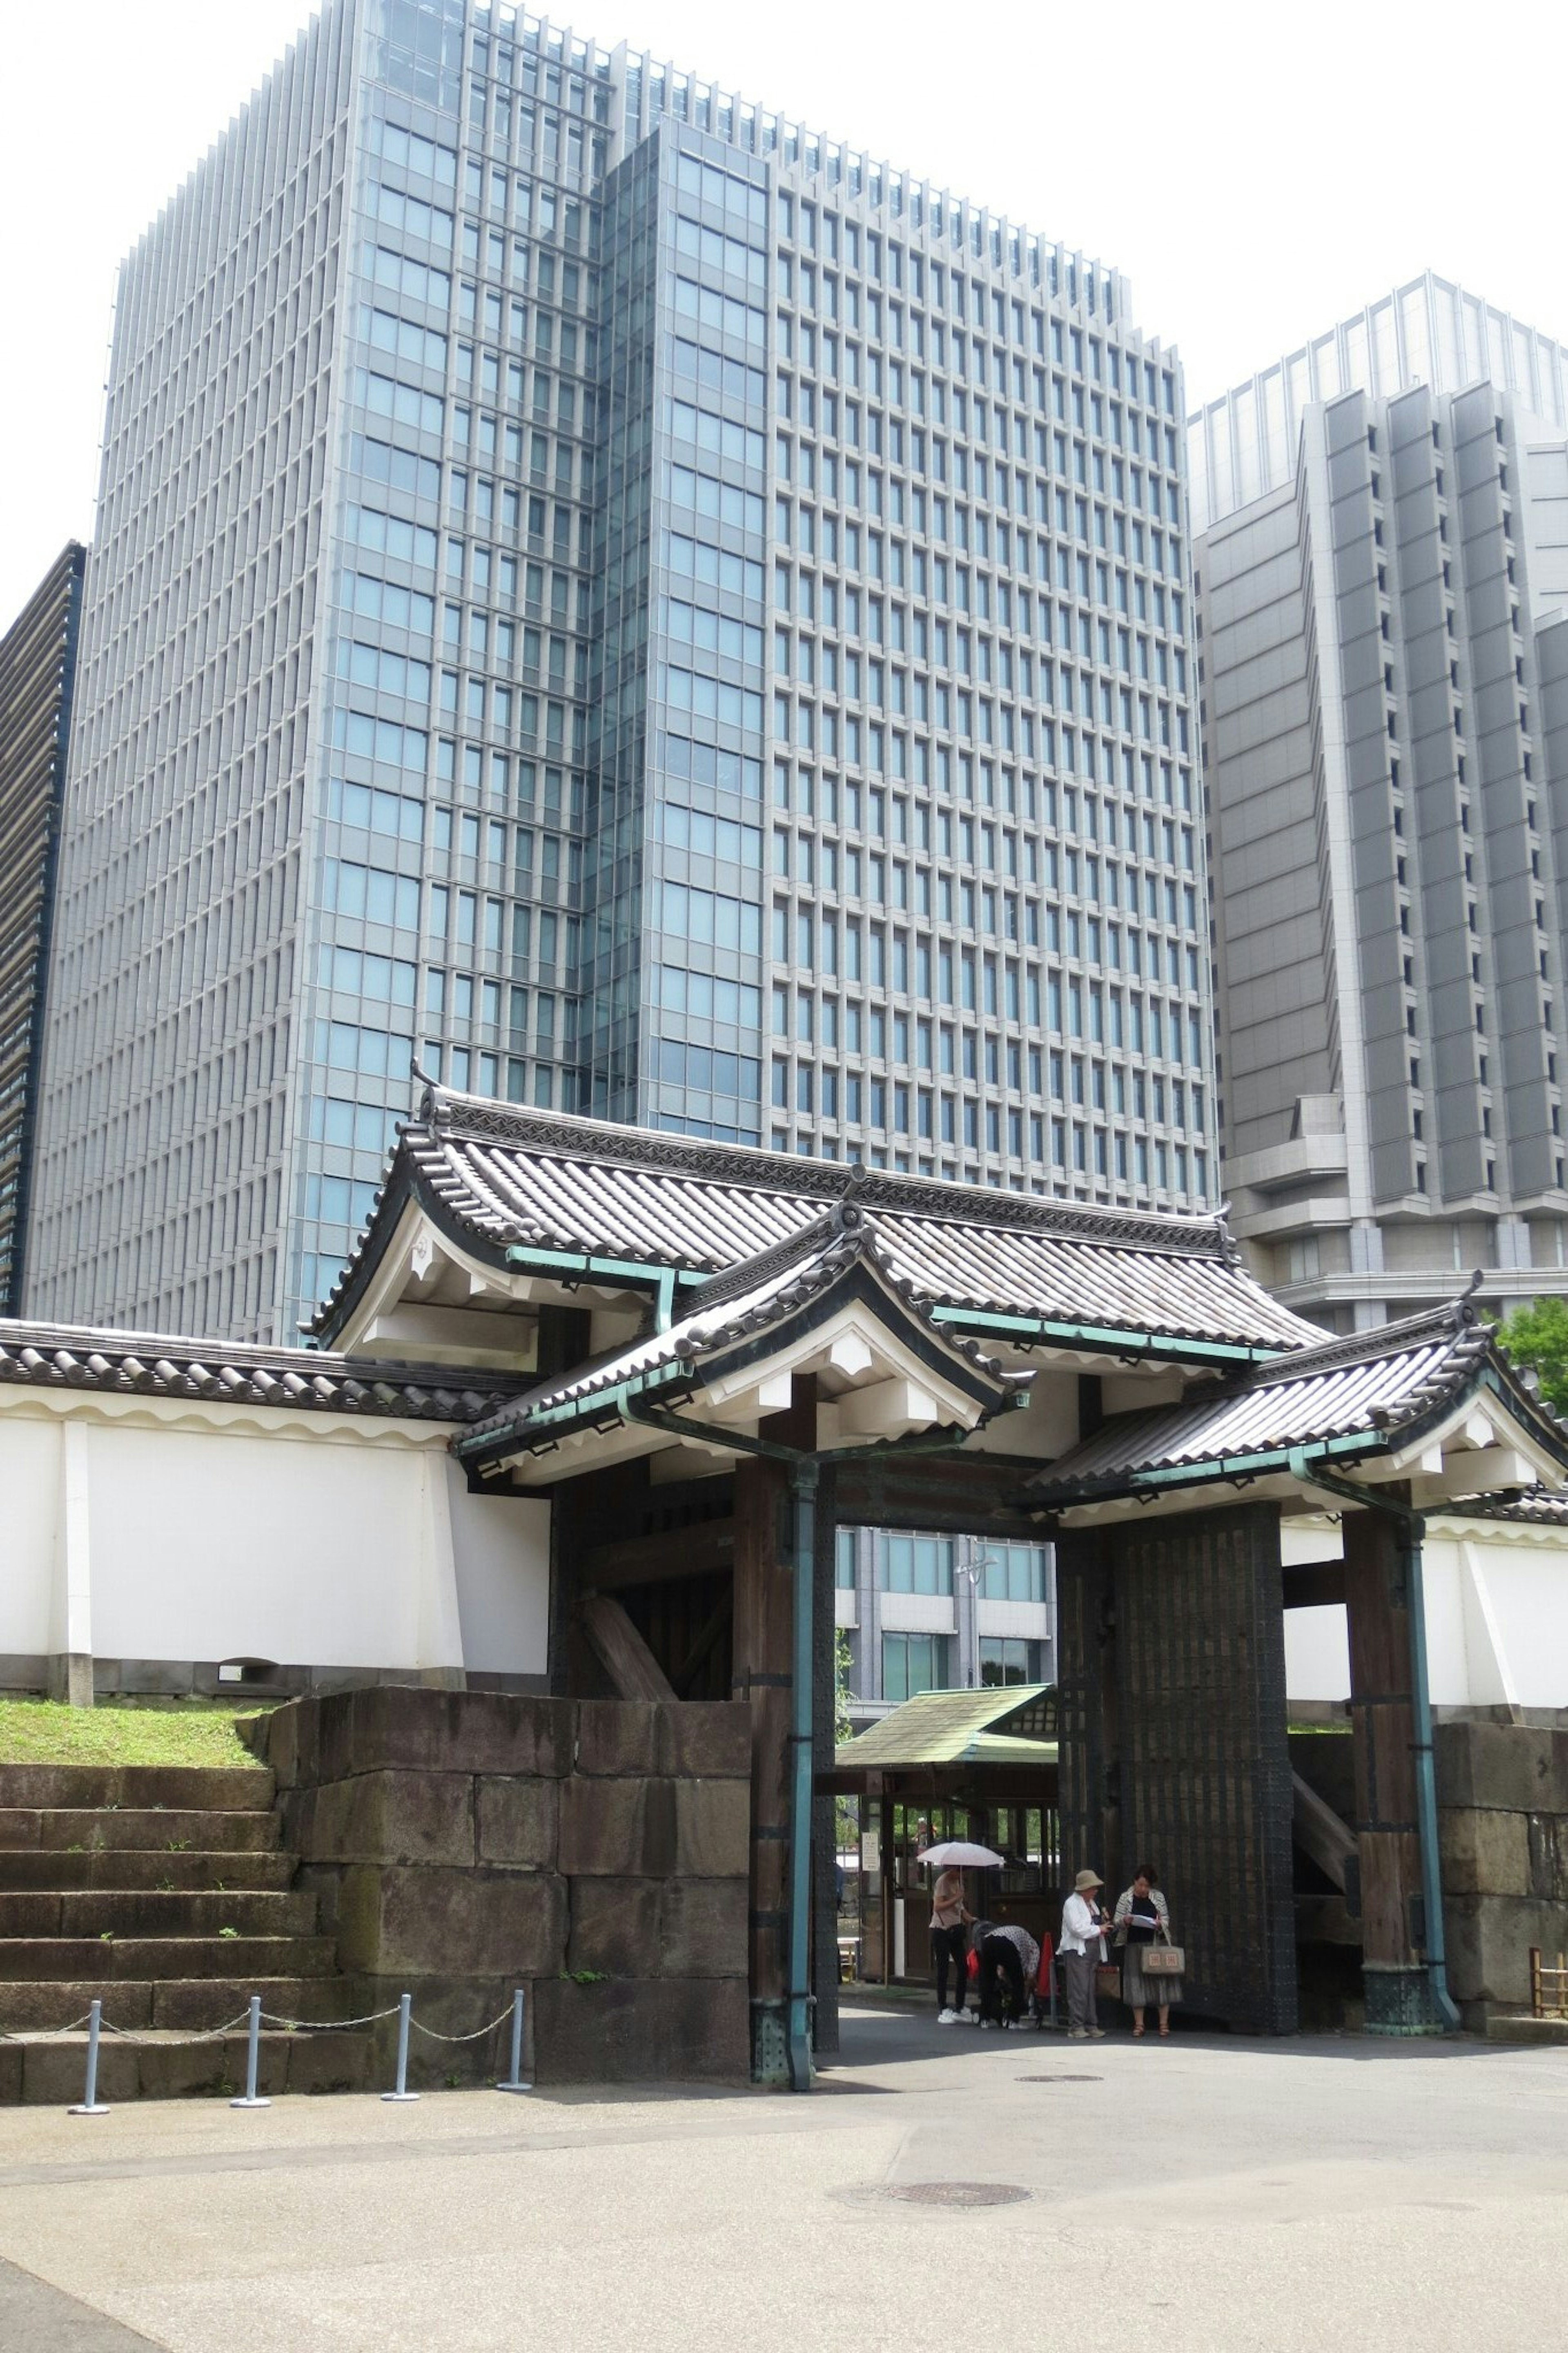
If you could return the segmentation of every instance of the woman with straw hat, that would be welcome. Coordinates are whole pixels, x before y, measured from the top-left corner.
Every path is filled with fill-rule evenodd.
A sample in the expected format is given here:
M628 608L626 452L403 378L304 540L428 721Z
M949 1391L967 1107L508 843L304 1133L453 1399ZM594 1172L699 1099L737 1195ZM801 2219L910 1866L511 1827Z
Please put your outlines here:
M1063 1913L1060 1949L1067 1979L1069 2019L1069 2039L1102 2039L1104 2031L1098 2024L1095 1975L1096 1964L1105 1959L1105 1915L1095 1893L1105 1883L1098 1873L1088 1868L1079 1871L1072 1894L1067 1898Z

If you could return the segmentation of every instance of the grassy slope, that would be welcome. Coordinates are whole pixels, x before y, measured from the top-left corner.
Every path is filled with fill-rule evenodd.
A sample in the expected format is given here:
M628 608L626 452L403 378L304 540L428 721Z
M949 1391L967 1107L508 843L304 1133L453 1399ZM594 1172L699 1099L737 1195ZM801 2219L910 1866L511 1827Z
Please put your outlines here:
M40 1700L0 1700L0 1763L240 1767L259 1768L258 1759L241 1743L233 1727L236 1714L256 1712L254 1702L242 1708L196 1700L163 1705L98 1704L89 1710Z

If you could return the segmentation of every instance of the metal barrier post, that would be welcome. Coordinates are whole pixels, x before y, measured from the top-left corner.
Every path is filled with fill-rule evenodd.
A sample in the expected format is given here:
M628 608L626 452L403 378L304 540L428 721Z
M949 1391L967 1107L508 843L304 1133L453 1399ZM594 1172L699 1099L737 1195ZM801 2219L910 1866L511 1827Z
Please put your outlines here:
M522 2093L532 2089L531 2083L521 2079L524 2028L524 1989L519 1988L514 1990L511 2027L510 2065L509 2078L496 2084L495 2088L506 2093Z
M101 2000L95 1999L90 2002L85 2089L83 2102L70 2107L68 2113L79 2116L97 2116L109 2113L108 2105L97 2100L97 2081L101 2018Z
M269 2097L258 2097L258 2053L261 2011L261 1997L252 1994L249 2003L246 2090L244 2096L230 2099L230 2107L249 2109L268 2107L271 2103Z
M382 2094L384 2101L408 2102L416 2100L419 2095L407 2091L405 2083L408 2049L411 1996L405 1992L400 1996L399 2007L395 2089Z
M1531 2004L1531 2015L1541 2020L1544 2015L1542 1949L1538 1947L1530 1947L1529 1951Z

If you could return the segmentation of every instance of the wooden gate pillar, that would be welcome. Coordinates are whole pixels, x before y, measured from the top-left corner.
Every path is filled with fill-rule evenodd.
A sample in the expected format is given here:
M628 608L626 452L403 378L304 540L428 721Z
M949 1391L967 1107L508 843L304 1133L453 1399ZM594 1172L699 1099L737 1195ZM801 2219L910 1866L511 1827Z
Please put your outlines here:
M742 1455L737 1460L734 1492L732 1697L749 1702L752 1709L752 1795L750 1953L753 2080L782 2084L789 2081L787 2043L791 1757L794 1623L793 1508L787 1465L780 1460ZM806 1452L816 1445L816 1380L797 1377L790 1410L763 1419L761 1436Z
M837 1799L823 1796L814 1797L812 1829L812 1990L816 1998L813 2049L818 2058L836 2056L839 2049L837 1914ZM837 1555L836 1477L830 1461L821 1465L816 1496L814 1576L814 1672L813 1723L815 1767L818 1773L832 1769L835 1755L837 1633L836 1620Z
M749 1928L753 2078L763 2082L787 2082L787 1893L789 1853L789 1744L792 1701L793 1579L789 1552L790 1503L786 1467L777 1461L742 1456L735 1470L732 1697L749 1703L752 1713L752 1801Z
M1423 1936L1421 1860L1415 1781L1407 1561L1400 1523L1385 1513L1368 1508L1345 1513L1342 1529L1355 1779L1355 1821L1360 1866L1366 2031L1395 2034L1441 2031L1420 1952Z

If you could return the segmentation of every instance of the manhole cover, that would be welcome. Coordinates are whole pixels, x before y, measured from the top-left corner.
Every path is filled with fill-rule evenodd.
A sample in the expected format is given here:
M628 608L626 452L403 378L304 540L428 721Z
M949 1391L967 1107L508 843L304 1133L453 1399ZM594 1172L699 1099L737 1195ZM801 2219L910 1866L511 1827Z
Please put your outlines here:
M972 2208L1005 2205L1026 2200L1031 2194L1021 2186L970 2182L931 2181L887 2186L880 2192L886 2200L922 2205Z
M1097 2074L1061 2073L1028 2074L1016 2079L1023 2083L1042 2084L1095 2083L1104 2080Z

